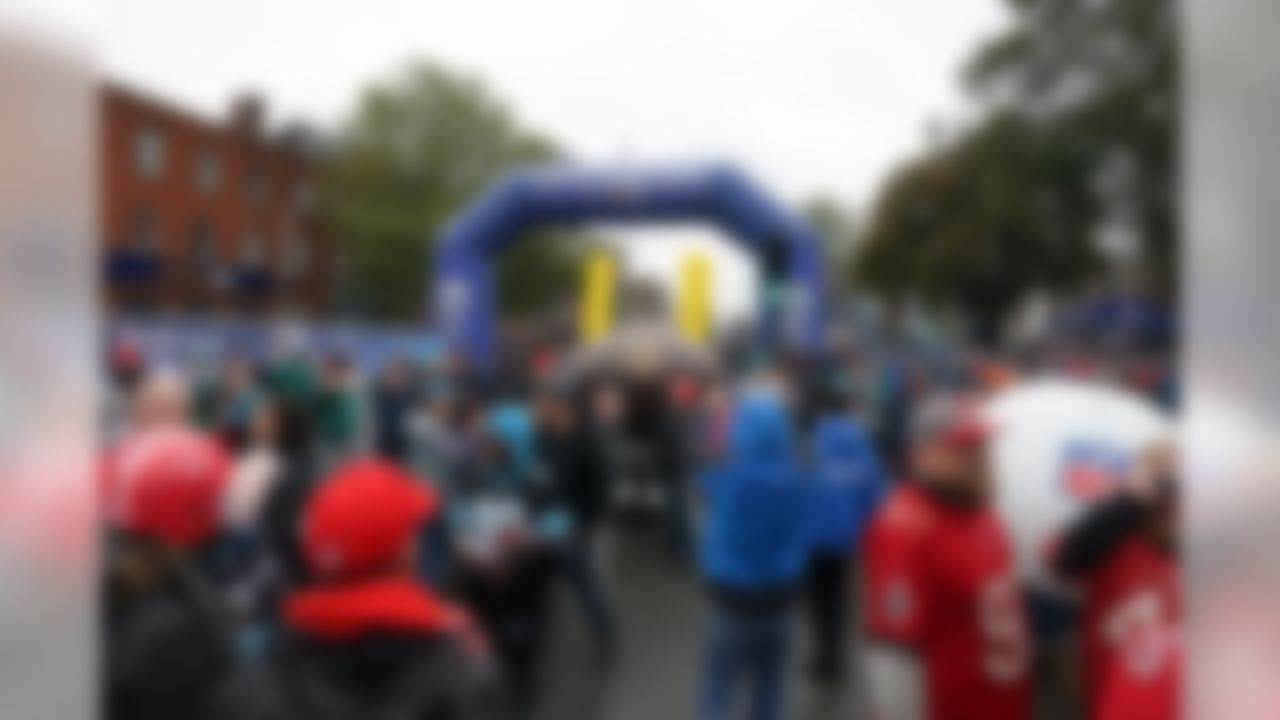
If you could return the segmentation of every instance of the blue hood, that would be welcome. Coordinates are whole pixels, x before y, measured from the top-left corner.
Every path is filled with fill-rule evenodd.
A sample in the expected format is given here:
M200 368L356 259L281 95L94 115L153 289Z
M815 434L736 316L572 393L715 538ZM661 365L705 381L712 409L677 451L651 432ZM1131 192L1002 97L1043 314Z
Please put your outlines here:
M773 461L789 459L793 450L793 441L790 418L787 409L779 399L765 394L752 394L741 399L734 407L729 422L727 459L731 461Z
M858 461L870 450L865 432L853 421L840 417L829 416L819 420L814 431L814 450L817 457Z
M797 582L807 553L808 539L804 526L809 488L808 475L796 460L790 416L779 398L750 394L736 402L730 417L728 451L720 463L703 474L701 481L705 517L702 536L701 565L704 579L713 585L741 591L771 591L787 588Z
M532 474L536 463L536 444L533 418L527 407L515 402L506 402L492 409L486 418L486 425L489 432L505 446L514 469L522 479L527 479Z
M810 443L815 481L807 523L814 549L836 552L850 552L855 549L868 521L874 513L887 489L888 479L877 451L864 429L851 416L829 415L820 419L814 428Z

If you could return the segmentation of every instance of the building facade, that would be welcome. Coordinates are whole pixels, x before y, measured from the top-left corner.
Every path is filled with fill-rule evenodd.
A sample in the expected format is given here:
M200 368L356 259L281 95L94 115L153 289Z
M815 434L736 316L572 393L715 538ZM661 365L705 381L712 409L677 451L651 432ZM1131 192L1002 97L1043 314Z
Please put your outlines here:
M100 88L102 202L99 209L101 238L104 245L106 307L113 313L257 316L279 313L322 315L332 302L336 268L334 251L315 217L315 145L302 131L267 133L262 102L253 96L239 99L224 122L210 120L110 81Z

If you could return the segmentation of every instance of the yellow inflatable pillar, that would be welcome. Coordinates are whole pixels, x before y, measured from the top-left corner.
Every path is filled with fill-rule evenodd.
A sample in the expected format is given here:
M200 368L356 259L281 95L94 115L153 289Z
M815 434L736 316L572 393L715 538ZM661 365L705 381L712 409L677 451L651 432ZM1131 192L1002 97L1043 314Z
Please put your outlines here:
M600 249L592 252L587 259L584 268L582 297L580 307L580 338L583 343L591 343L599 340L610 332L614 320L617 274L616 259L609 250Z
M677 313L677 324L683 337L690 342L703 344L710 340L712 332L712 304L713 265L709 256L703 251L694 251L687 254L681 266L676 307Z

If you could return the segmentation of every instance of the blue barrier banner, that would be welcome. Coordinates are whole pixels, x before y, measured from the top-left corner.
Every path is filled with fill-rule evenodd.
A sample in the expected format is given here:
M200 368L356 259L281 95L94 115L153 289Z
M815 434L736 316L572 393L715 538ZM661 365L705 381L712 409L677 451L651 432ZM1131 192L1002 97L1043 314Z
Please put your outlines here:
M137 344L149 362L184 367L202 367L231 355L239 355L257 360L267 359L285 347L314 358L337 353L344 355L364 373L371 375L393 359L404 358L425 365L436 365L444 360L443 345L435 333L416 326L374 327L351 323L275 323L257 320L176 317L121 317L107 321L107 337L110 342L125 337Z

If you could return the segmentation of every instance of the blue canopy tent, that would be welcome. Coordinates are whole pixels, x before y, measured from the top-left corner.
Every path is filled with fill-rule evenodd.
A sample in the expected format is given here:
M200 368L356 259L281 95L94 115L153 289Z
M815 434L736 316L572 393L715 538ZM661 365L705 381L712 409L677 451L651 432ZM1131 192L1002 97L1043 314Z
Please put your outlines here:
M1136 295L1121 293L1109 293L1100 295L1069 309L1058 321L1060 329L1077 337L1088 338L1110 337L1127 339L1133 342L1145 343L1168 341L1175 335L1177 326L1174 316L1168 309L1149 299Z
M596 222L677 222L704 221L721 227L728 236L761 259L773 285L783 283L783 299L765 297L761 326L770 340L804 353L818 352L823 340L826 297L821 241L803 220L785 211L734 168L716 165L672 168L589 169L561 166L516 170L497 183L452 222L438 244L435 257L434 310L445 346L477 369L492 369L495 359L494 263L496 256L536 227Z

